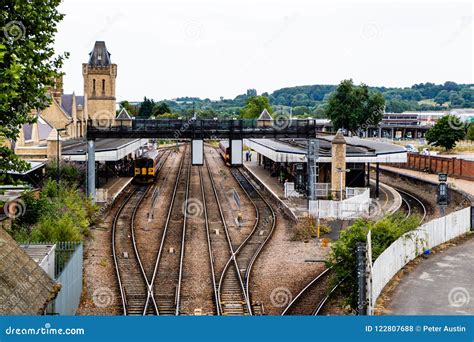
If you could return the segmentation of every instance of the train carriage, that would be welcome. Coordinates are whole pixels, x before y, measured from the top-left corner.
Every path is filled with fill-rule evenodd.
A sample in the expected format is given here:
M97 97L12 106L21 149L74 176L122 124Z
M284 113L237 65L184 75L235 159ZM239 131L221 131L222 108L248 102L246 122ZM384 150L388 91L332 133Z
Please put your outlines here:
M135 160L134 171L134 182L143 184L144 183L152 183L156 177L158 172L160 161L161 154L154 150L147 151L140 157Z
M224 161L226 165L230 165L230 151L229 142L227 141L220 141L219 146L219 152Z

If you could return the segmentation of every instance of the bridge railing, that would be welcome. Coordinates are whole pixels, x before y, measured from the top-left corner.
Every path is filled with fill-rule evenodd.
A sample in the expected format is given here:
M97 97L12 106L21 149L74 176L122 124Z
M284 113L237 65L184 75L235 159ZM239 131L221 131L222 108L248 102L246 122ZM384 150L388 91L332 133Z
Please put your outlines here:
M195 136L195 135L211 139L214 134L217 138L221 138L226 135L253 134L260 136L285 135L285 134L304 137L313 135L316 130L316 120L310 119L283 119L263 121L253 120L240 120L191 119L156 119L134 118L131 125L125 124L118 119L114 125L111 121L102 121L88 120L87 132L92 136L106 137L108 133L117 135L119 133L129 134L154 133L160 136L174 137L174 138Z

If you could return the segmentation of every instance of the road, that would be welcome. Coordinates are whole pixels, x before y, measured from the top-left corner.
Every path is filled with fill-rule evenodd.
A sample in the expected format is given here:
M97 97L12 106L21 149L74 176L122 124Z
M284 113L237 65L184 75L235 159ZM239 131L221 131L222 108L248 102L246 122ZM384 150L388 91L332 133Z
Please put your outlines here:
M403 278L393 294L389 305L386 309L385 314L400 315L474 315L474 235L468 239L439 253L433 254L416 266L414 270Z

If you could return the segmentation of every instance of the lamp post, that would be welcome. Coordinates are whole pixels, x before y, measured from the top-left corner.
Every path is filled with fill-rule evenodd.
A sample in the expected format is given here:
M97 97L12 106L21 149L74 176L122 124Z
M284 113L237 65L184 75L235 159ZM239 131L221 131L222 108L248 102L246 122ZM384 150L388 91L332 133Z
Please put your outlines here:
M340 201L344 200L343 199L343 178L342 176L345 171L346 173L350 172L350 169L346 169L338 168L336 169L340 176Z
M60 143L59 145L60 132L62 132L66 131L66 128L74 122L70 122L63 127L65 128L57 128L57 159L57 172L56 179L58 190L59 192L60 174L60 164L59 166L60 160L60 156L59 158L60 150Z

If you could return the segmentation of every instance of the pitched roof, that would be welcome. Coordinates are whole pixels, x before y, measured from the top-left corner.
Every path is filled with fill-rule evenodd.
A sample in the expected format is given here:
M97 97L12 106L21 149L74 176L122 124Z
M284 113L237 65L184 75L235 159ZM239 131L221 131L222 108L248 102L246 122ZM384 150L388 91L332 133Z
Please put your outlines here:
M262 112L257 120L262 121L269 121L273 120L273 119L269 113L266 108L262 111Z
M70 118L72 115L72 110L73 98L73 94L62 94L61 99L61 106L66 113Z
M89 54L90 56L88 64L92 66L107 66L111 64L111 57L110 59L111 54L109 53L107 49L104 41L96 41L93 49Z
M48 123L47 123L41 115L38 115L37 124L38 126L39 140L44 140L47 138L51 131L53 127ZM32 131L33 129L32 124L26 124L24 125L23 126L23 132L25 140L27 141L32 139Z
M83 108L84 104L84 96L76 96L76 105L77 107L82 106Z
M116 118L118 119L125 120L132 120L132 118L129 114L125 107L122 107L122 108L118 114Z
M61 287L53 281L40 266L31 259L3 229L0 229L0 315L34 315L43 314L46 307L50 301L54 299Z
M75 96L76 108L77 110L79 106L84 106L84 96L78 96L73 93L74 94L63 94L61 97L61 106L65 113L70 117L72 117L72 113L73 99Z

